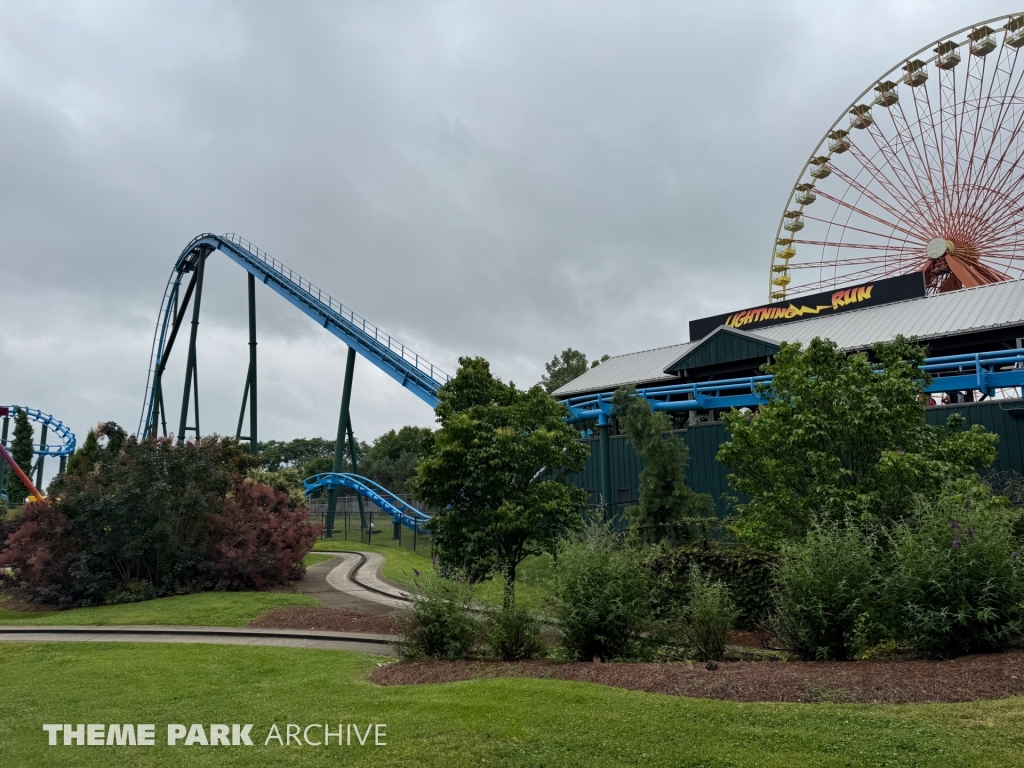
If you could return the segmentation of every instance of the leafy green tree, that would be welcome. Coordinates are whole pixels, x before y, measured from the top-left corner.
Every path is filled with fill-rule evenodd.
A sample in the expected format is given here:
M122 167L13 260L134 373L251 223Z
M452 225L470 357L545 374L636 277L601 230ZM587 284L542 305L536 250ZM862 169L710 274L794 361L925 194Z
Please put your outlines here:
M618 389L612 398L618 420L638 454L645 460L646 464L639 477L639 504L626 509L632 538L650 544L664 541L673 546L689 539L689 523L698 518L706 518L714 515L714 504L710 494L696 494L686 483L686 468L689 458L688 448L684 440L675 434L669 434L672 427L670 416L662 412L653 412L646 401L636 396L636 390L632 386Z
M419 499L441 510L428 525L441 567L465 571L474 579L500 573L505 579L505 608L514 606L516 568L527 556L554 551L559 539L568 532L582 529L587 494L564 480L567 474L583 470L588 450L576 440L575 431L562 420L568 411L538 385L524 392L492 376L488 362L481 358L461 358L458 374L439 391L436 413L440 428L435 432L412 485Z
M584 374L588 369L587 357L584 353L570 347L564 350L560 354L553 357L551 361L545 364L546 375L542 376L541 383L546 392L550 394L566 384Z
M21 407L15 407L13 438L9 451L17 464L26 474L30 476L33 454L34 456L33 437L34 433L26 412ZM16 506L23 503L29 493L13 471L7 471L6 490L10 503Z
M564 350L545 365L546 375L542 376L541 385L549 394L582 375L588 370L587 358L585 354L570 347ZM589 364L591 368L596 367L611 357L607 354Z
M261 468L271 472L275 472L283 467L292 467L299 468L317 459L331 459L334 454L334 441L323 438L298 438L286 442L273 440L260 443L259 459Z
M365 452L359 463L360 474L372 479L395 493L411 493L409 483L416 474L417 467L433 434L431 428L411 426L406 426L397 431L393 429L379 436Z
M734 471L728 478L732 488L753 498L739 507L740 516L733 530L743 538L766 548L777 548L781 540L805 535L812 520L876 520L886 524L906 516L916 495L935 496L950 479L972 476L993 462L997 437L977 425L964 432L962 416L951 415L944 426L931 426L926 422L924 388L931 378L920 370L926 352L900 336L890 344L877 344L873 350L873 362L865 353L846 355L832 342L815 338L805 351L799 345L783 344L773 363L761 369L775 376L770 386L759 389L768 400L754 416L734 410L722 416L732 439L721 446L717 460Z

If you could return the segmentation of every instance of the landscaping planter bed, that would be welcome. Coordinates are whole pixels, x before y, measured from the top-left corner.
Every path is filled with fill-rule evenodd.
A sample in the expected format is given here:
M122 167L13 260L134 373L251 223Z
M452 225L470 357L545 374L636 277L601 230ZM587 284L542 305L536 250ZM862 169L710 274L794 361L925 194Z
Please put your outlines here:
M250 622L248 626L258 628L302 629L358 632L378 634L394 634L395 620L389 615L375 615L324 607L286 607L268 611Z
M551 660L517 663L486 661L435 662L430 661L394 663L374 670L368 679L380 685L439 683L498 677L538 677L595 683L619 688L681 696L743 702L797 702L872 703L961 702L1024 695L1024 650L1004 653L968 656L946 661L778 662L722 662L714 672L697 663L559 663Z

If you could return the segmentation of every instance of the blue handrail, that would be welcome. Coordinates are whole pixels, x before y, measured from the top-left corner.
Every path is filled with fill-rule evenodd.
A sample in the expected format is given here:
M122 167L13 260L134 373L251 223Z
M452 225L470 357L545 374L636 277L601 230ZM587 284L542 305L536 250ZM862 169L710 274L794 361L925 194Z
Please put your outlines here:
M927 358L921 368L932 376L933 382L924 389L928 394L970 390L977 390L992 398L998 389L1024 386L1024 348ZM770 385L773 376L763 375L716 381L666 385L638 389L637 394L649 402L653 411L680 412L758 406L768 401L758 391L760 385ZM613 390L561 399L571 412L570 423L594 420L604 423L613 415L612 400Z
M193 239L180 255L166 286L151 350L150 367L143 410L140 418L138 434L142 435L152 416L154 405L153 381L155 373L160 366L174 307L174 298L180 287L183 275L195 269L202 254L218 250L351 347L433 408L437 405L437 391L451 379L449 375L287 267L235 233L222 235L204 234Z
M430 516L416 509L401 499L395 494L374 481L364 477L350 473L321 473L304 480L305 492L307 497L318 490L338 488L345 488L353 491L380 507L386 513L392 515L393 520L421 533L424 531L423 524L431 519Z

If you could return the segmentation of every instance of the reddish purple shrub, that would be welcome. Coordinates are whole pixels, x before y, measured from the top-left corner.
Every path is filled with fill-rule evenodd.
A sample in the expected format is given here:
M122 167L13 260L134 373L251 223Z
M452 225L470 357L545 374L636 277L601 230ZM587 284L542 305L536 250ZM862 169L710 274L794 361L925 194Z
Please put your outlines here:
M288 495L266 486L239 480L219 512L207 516L207 553L219 576L217 589L262 589L304 576L304 557L311 549L321 529L320 524L310 524L307 519L308 512L305 507L290 509Z

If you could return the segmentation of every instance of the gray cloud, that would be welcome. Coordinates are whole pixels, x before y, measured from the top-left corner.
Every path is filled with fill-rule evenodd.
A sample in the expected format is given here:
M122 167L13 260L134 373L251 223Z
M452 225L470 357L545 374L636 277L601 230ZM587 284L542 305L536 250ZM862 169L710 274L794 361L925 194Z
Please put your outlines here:
M0 400L30 403L65 419L80 433L101 418L136 425L159 297L174 259L191 237L203 231L237 231L441 366L453 371L461 354L484 354L502 376L527 385L539 379L544 361L566 346L612 354L686 340L688 319L762 300L775 227L795 175L825 129L856 95L893 64L936 37L1004 11L994 3L913 2L757 3L4 3L0 20ZM344 348L269 292L260 291L262 428L265 437L332 434L336 415ZM200 359L204 430L232 431L245 378L245 296L242 272L225 260L211 268L204 304ZM430 410L362 362L357 375L355 427L366 438L405 423L431 423Z

